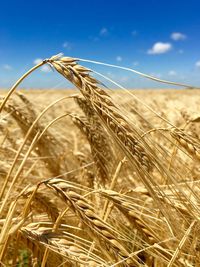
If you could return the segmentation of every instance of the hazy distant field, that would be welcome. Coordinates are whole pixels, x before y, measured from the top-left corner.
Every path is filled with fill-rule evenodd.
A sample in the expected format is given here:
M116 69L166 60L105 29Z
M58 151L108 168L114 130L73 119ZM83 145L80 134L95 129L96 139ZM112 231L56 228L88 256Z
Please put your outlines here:
M181 116L179 111L184 111L188 113L192 116L200 115L200 90L190 90L168 89L144 89L136 90L138 89L129 90L129 94L121 90L111 89L113 90L107 90L112 96L114 101L118 104L124 106L128 111L136 105L136 108L143 110L144 108L134 101L134 97L130 94L132 94L139 98L143 102L149 105L154 109L159 112L163 113L164 111L166 117L174 122L178 121ZM41 89L31 90L27 89L22 91L39 108L41 108L62 97L67 95L80 94L78 90L65 89L59 90L60 89L54 90ZM56 112L61 111L60 109L68 109L70 105L74 110L78 109L73 100L68 100L62 103L58 104L59 108ZM147 114L148 116L148 111L145 111ZM2 91L5 92L5 90Z
M162 106L162 109L166 109L166 107L176 109L183 108L192 109L192 112L199 111L200 95L200 90L172 89L134 89L128 91L133 94L143 100L148 104L156 101L159 106ZM54 90L50 89L23 89L19 90L29 97L30 97L31 101L36 101L37 105L42 105L45 100L45 103L49 103L54 100L63 96L73 94L80 94L78 90L66 89L58 89ZM113 95L113 100L119 101L124 104L126 101L131 102L132 97L128 93L118 89L111 89L106 91ZM0 89L1 95L5 95L8 90Z

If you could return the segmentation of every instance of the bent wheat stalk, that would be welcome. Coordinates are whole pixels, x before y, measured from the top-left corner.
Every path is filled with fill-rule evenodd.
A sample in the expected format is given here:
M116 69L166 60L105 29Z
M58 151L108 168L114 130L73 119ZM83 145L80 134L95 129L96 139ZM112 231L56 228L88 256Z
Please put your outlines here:
M145 185L151 195L157 203L158 206L166 218L169 216L161 204L158 197L152 189L152 185L156 185L155 180L150 174L154 166L165 176L167 171L163 166L158 159L155 154L145 140L141 140L137 128L129 123L116 104L114 104L111 98L104 90L99 87L100 83L94 78L89 75L91 70L78 65L76 59L67 57L52 56L48 61L57 71L76 86L87 100L95 111L102 123L112 135L117 144L122 150L133 165L134 169L141 180ZM168 173L167 173L172 180L174 178Z
M9 91L5 98L3 100L0 106L0 113L1 113L7 101L12 94L21 82L30 74L35 70L48 62L48 60L44 60L32 68L27 72L18 80L17 81L12 87Z
M55 179L48 180L43 182L46 186L50 188L69 206L82 221L82 222L88 226L91 231L105 241L107 245L107 249L109 249L108 244L116 254L125 260L129 257L129 252L124 245L120 241L123 237L117 231L104 221L96 214L92 205L88 200L79 194L75 192L71 186L64 180L55 178ZM138 262L134 257L128 260L131 267L133 262L138 266Z
M131 153L135 158L138 165L143 167L145 170L149 171L151 168L151 162L147 153L144 147L137 139L129 125L121 114L118 108L112 101L109 95L102 89L98 87L99 83L98 81L90 76L88 72L89 70L81 66L76 63L76 59L66 57L60 58L56 58L54 57L49 59L49 61L55 69L70 81L76 85L80 90L84 96L90 103L97 114L107 127L110 130L114 133L119 143L122 143Z

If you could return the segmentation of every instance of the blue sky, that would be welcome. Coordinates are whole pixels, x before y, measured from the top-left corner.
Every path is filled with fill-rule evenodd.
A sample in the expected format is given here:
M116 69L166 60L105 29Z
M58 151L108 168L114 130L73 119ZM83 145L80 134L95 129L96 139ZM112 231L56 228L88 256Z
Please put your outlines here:
M17 78L41 59L62 52L67 56L77 57L101 61L133 68L142 72L166 79L200 86L200 0L181 1L135 0L112 1L98 0L70 1L66 0L48 1L11 1L7 1L1 1L0 32L0 88L10 87ZM106 75L125 86L130 88L139 87L162 87L162 85L146 80L128 72L89 64L84 64ZM38 87L49 88L70 86L58 74L54 73L47 68L43 68L25 81L23 87Z

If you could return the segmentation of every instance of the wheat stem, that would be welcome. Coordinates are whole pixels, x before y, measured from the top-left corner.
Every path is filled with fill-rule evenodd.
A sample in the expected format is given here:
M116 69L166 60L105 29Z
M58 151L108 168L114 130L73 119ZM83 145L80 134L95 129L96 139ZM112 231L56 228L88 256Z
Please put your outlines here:
M11 95L22 81L30 74L35 70L43 65L47 63L47 60L43 60L43 61L32 68L28 71L21 77L17 81L12 87L9 91L5 98L3 100L0 106L0 114L5 105L7 101Z

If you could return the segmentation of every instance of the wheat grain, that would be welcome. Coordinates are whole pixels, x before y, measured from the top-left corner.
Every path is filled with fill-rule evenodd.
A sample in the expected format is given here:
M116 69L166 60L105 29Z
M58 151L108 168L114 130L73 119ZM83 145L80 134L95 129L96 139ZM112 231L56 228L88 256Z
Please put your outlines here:
M176 139L181 146L185 148L188 153L194 157L199 161L200 159L200 146L198 140L197 140L193 137L180 130L174 129L172 129L170 133L171 133L172 137Z

